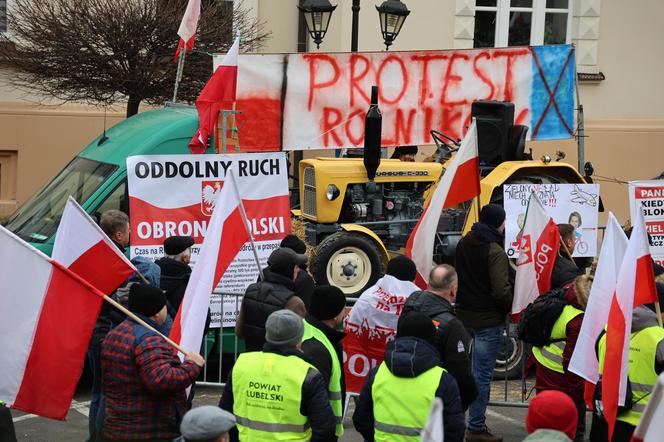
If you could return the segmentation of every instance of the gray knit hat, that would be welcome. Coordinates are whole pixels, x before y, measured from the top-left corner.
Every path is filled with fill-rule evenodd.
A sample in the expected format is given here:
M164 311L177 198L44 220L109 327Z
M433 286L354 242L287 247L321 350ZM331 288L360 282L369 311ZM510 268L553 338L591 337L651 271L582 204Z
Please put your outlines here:
M235 426L236 420L234 415L216 406L207 405L194 408L185 414L180 426L180 430L185 440L189 442L215 439L226 433Z
M272 313L267 319L265 327L266 331L265 340L269 343L277 345L294 346L300 342L304 333L303 319L291 310L282 309Z

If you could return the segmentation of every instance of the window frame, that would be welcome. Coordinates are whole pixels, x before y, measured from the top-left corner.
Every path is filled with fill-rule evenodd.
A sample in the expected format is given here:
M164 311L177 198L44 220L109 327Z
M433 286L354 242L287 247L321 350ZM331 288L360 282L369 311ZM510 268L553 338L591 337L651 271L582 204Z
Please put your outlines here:
M476 1L475 11L479 11L496 12L496 17L494 43L494 47L508 47L509 37L509 30L510 12L531 12L531 20L530 45L544 45L544 34L546 15L550 13L557 14L567 13L567 23L565 44L570 44L572 41L572 28L573 0L568 0L567 8L546 8L546 0L532 0L532 7L510 7L511 0L496 0L496 6L478 6Z

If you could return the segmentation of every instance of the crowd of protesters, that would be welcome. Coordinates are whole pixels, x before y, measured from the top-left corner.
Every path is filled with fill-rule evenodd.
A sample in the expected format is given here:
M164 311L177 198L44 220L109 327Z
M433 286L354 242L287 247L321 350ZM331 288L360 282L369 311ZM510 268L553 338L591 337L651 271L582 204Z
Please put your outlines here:
M100 313L87 353L93 381L89 418L89 441L135 440L165 441L292 440L333 441L342 439L347 396L344 372L344 323L348 310L345 294L337 287L317 284L307 270L306 244L291 233L269 257L260 279L248 287L237 316L236 334L245 341L247 351L239 355L228 375L218 406L191 407L195 383L206 361L196 350L179 357L166 339L191 277L191 237L177 236L164 240L164 256L153 262L139 257L132 260L138 271L111 296L152 328L146 327L107 304ZM444 441L501 442L503 437L493 434L486 425L486 412L497 355L504 342L505 321L512 305L514 274L504 250L505 213L501 206L490 204L481 209L479 219L457 245L455 265L432 265L425 291L415 285L417 270L412 260L399 254L388 262L385 275L355 302L363 308L349 309L352 321L359 324L373 307L368 294L376 290L399 291L399 312L373 311L396 330L394 338L385 342L383 356L366 376L351 419L354 426L366 441L419 440L435 398L441 399ZM586 408L584 380L567 369L578 337L593 280L586 265L571 257L575 239L573 224L560 224L561 243L551 278L551 290L564 304L545 345L534 346L526 370L534 368L536 396L531 400L525 424L529 441L582 441L586 435ZM658 325L654 305L634 308L629 363L629 403L620 408L612 441L629 441L659 374L664 368L664 329ZM130 243L129 218L115 209L100 215L100 227L121 251ZM609 441L606 419L595 409L589 440ZM606 347L605 334L597 337L596 349L601 373ZM662 304L664 284L656 283ZM664 273L664 269L655 265L656 276Z

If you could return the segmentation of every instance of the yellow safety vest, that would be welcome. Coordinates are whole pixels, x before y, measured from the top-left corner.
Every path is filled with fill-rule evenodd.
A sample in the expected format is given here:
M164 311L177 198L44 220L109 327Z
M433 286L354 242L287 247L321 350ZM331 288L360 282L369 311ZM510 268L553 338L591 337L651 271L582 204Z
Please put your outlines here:
M233 408L241 441L309 441L312 433L307 417L300 412L302 386L309 371L313 366L297 356L286 356L265 352L248 352L240 355L233 368L232 377L234 404Z
M629 358L628 375L632 392L632 407L629 411L619 412L617 419L636 427L640 421L641 416L649 400L658 376L654 369L657 346L664 338L664 328L657 326L651 326L631 334L629 347ZM599 355L599 373L603 374L604 361L606 350L606 333L601 338L598 345Z
M567 324L573 319L584 312L570 305L566 305L554 325L551 332L551 343L542 347L533 347L532 351L533 355L538 362L549 369L559 373L564 373L563 364L563 355L565 347L566 333Z
M372 387L372 393L374 416L375 442L392 441L420 441L420 434L426 423L430 409L442 376L445 371L442 367L434 367L416 377L410 378L399 377L392 374L384 362L382 362L376 374Z
M341 366L336 352L333 346L325 334L317 328L304 319L304 334L302 340L303 342L309 339L315 339L324 345L330 356L332 363L332 370L328 385L328 390L329 402L336 419L335 435L340 438L344 433L342 412L343 413L341 385Z

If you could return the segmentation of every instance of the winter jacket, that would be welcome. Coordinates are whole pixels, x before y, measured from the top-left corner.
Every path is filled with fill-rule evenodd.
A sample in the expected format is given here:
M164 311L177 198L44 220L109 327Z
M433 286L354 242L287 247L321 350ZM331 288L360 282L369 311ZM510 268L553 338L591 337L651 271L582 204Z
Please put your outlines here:
M572 442L572 440L563 432L557 430L547 429L538 429L525 438L522 442Z
M427 291L418 291L411 294L405 303L402 315L407 312L414 311L423 313L438 323L436 335L436 347L441 356L442 365L455 379L458 385L464 411L475 399L478 392L471 369L471 361L469 355L469 346L471 339L462 323L455 315L453 306L444 298Z
M163 338L136 323L132 319L127 319L107 334L102 344L101 362L102 372L102 386L106 399L105 417L103 430L105 438L143 440L172 439L179 435L179 424L185 412L186 388L194 383L201 369L192 361L181 362L172 348ZM140 314L140 317L154 327L158 324Z
M169 315L174 318L181 303L192 271L190 266L180 261L166 257L162 257L154 262L161 268L161 275L159 287L166 292L169 310Z
M457 317L466 325L473 328L493 327L504 323L506 315L511 310L513 289L510 279L510 268L508 258L501 243L496 240L495 235L490 237L482 234L483 229L476 228L485 224L477 222L469 233L460 240L456 249L456 267L459 283L456 307Z
M310 369L302 386L300 410L301 414L307 417L312 430L311 442L326 442L336 440L335 435L336 420L329 404L327 384L322 375L316 369ZM219 407L229 412L233 413L234 402L232 381L233 369L231 369L219 403ZM279 346L266 343L262 352L274 353L285 356L295 355L305 360L303 353L295 348ZM230 431L231 441L238 441L238 431L235 427Z
M565 347L563 351L563 374L553 371L539 363L533 356L532 359L536 367L536 382L535 387L538 392L546 390L556 390L564 392L572 398L575 403L582 403L584 400L584 393L585 383L583 378L568 370L569 363L571 359L580 331L584 315L580 314L568 322L566 328L566 334ZM566 297L568 304L579 309L584 310L584 308L578 304L573 286L570 286L566 293Z
M570 283L578 276L584 273L577 266L575 262L564 256L559 252L554 263L554 267L551 276L551 289L561 288Z
M276 273L267 268L262 271L266 280L249 285L245 292L236 324L236 333L239 337L244 338L247 351L261 351L265 342L265 324L268 316L275 311L286 308L295 311L303 316L307 313L302 300L295 295L293 280ZM301 311L296 310L297 304L301 304Z
M306 269L306 266L300 266L300 269L293 284L293 289L295 293L303 302L306 309L308 311L315 286L315 282L313 278ZM261 279L259 275L256 282L261 282ZM264 272L270 268L269 266L264 269Z
M419 375L436 366L441 366L440 358L437 350L427 342L418 338L410 337L404 337L397 339L389 344L386 350L384 361L391 373L395 376L411 378ZM435 395L443 400L443 416L444 438L446 442L459 442L463 441L465 429L464 413L456 381L449 373L443 373ZM374 420L372 388L378 367L375 367L369 374L362 390L353 418L354 427L367 441L374 441ZM395 414L399 406L408 408L408 404L395 404Z
M306 360L316 368L322 375L327 385L330 379L332 371L332 360L329 353L323 344L314 338L303 341L301 349L304 354ZM345 384L343 368L343 356L342 341L346 334L340 331L332 329L316 318L308 314L305 320L318 329L327 337L334 348L341 368L341 382L342 404L345 404Z

